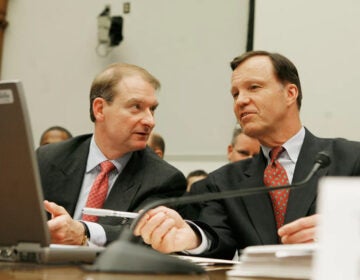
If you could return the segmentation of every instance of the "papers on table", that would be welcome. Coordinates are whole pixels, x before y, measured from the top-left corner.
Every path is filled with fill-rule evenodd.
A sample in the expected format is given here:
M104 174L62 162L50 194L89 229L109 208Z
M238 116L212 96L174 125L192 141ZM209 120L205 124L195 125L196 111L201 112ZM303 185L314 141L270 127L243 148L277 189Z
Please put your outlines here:
M200 257L189 256L181 255L176 255L177 257L188 261L193 262L197 264L202 266L219 265L230 265L239 264L239 262L237 261L221 259L208 258Z
M310 279L312 272L312 262L313 256L317 248L317 244L315 242L310 244L278 245L251 246L244 249L240 257L240 263L234 266L233 269L227 272L227 276L234 277L238 276L247 277L267 277L293 279Z

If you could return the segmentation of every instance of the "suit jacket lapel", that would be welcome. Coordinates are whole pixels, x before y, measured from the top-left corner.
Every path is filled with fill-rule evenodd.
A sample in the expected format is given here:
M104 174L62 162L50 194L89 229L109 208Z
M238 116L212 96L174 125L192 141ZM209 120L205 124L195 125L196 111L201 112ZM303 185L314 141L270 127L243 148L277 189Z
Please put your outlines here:
M124 169L118 177L109 195L107 200L105 201L104 208L106 208L125 211L134 210L135 206L134 205L135 201L134 200L140 188L143 176L143 167L142 169L144 152L142 151L134 152L131 158Z
M274 219L273 209L269 194L253 195L242 198L248 210L249 216L252 221L260 239L265 244L277 243L278 239L275 218ZM290 191L289 201L285 218L285 224L294 220L308 215L310 209L317 195L317 185L319 177L324 176L328 171L327 167L318 171L309 181L304 188L295 189ZM305 178L313 167L317 153L326 148L323 143L306 129L305 137L294 172L293 183L299 182ZM252 165L243 173L249 177L240 183L243 188L259 187L264 185L262 180L265 167L267 163L265 158L261 152L258 157L254 159Z
M254 229L257 231L259 238L263 244L269 244L276 243L278 239L276 232L276 225L271 202L270 198L268 193L246 196L242 198L247 209L251 220L254 225ZM244 189L246 188L259 187L264 186L263 179L263 174L267 163L265 158L261 152L258 157L253 159L254 160L249 169L244 171L245 175L249 176L249 178L242 181L241 184Z
M74 213L77 201L82 185L82 183L85 172L90 142L90 138L84 142L76 149L74 153L70 154L66 161L58 164L57 168L59 172L54 180L58 186L61 186L64 191L62 194L62 198L64 202L63 205L72 216Z
M294 189L290 191L286 215L285 218L285 223L287 223L297 219L308 215L309 210L317 195L317 185L319 177L325 175L328 169L320 169L310 180L305 186L298 189ZM323 147L321 142L316 139L318 139L307 130L306 132L303 144L296 165L292 184L304 180L309 173L313 167L317 153L325 148Z

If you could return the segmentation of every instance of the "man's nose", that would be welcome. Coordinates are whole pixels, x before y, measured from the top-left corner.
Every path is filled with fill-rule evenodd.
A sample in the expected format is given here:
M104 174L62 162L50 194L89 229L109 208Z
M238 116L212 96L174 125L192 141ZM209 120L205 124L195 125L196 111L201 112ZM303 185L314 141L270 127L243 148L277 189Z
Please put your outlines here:
M152 128L155 126L155 120L154 115L152 111L148 110L149 111L146 111L144 116L142 120L143 123Z
M235 101L236 104L242 106L243 104L247 104L251 101L250 100L249 96L245 93L239 93Z

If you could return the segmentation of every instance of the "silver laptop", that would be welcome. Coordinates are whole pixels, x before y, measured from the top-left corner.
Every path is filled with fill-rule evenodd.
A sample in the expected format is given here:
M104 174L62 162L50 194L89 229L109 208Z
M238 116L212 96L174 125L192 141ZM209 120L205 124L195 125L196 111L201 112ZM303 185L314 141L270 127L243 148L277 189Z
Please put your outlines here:
M50 236L48 231L46 214L43 205L43 197L38 168L35 156L33 141L28 113L23 88L20 81L0 81L0 223L1 227L0 234L0 261L25 261L41 263L92 263L104 248L93 248L82 246L69 246L65 245L55 246L50 246Z

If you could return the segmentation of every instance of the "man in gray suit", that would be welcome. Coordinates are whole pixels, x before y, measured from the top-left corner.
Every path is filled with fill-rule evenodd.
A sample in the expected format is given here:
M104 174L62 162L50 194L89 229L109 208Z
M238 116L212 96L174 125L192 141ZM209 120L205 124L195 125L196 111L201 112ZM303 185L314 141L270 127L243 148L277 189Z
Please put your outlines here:
M111 65L96 77L92 84L90 94L90 116L94 124L94 134L78 136L66 141L41 147L37 151L37 155L45 200L45 208L51 217L48 222L52 243L83 245L88 244L105 245L117 238L126 220L112 217L101 217L86 222L81 210L90 203L91 190L95 180L101 171L100 163L109 161L114 169L108 172L104 180L106 187L104 194L105 201L101 202L102 208L123 211L139 211L143 205L152 200L172 196L182 195L186 188L186 179L181 172L161 159L146 146L148 138L155 124L154 115L158 102L155 94L160 86L159 81L144 69L133 65L119 63ZM96 190L95 196L99 194Z
M310 133L300 122L300 111L302 96L300 81L297 70L291 61L279 54L262 51L252 51L235 58L231 64L232 70L231 94L234 101L234 111L239 123L247 135L258 139L261 145L261 152L253 158L226 165L209 174L207 179L193 185L192 191L218 192L232 190L254 188L267 184L269 167L281 171L281 178L293 183L303 180L313 167L316 155L319 151L327 151L332 159L331 164L317 173L303 188L289 191L287 198L281 202L283 209L279 210L274 198L269 193L207 202L202 204L199 218L191 224L187 222L175 211L165 207L159 207L149 211L135 229L135 234L142 236L145 243L162 252L188 251L189 253L221 258L232 258L236 250L251 245L274 244L281 242L287 244L313 242L315 238L315 231L318 217L316 213L317 183L320 176L360 176L360 143L341 139L331 139L319 138ZM281 155L274 160L273 154ZM286 184L285 180L278 185Z

